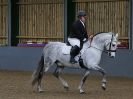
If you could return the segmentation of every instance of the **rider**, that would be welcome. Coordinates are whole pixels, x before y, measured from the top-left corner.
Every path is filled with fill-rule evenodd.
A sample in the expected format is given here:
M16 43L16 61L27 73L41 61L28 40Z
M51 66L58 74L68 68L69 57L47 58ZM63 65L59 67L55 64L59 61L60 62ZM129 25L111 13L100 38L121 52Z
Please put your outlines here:
M70 57L71 55L70 60L70 62L74 64L74 63L78 63L77 62L74 58L77 54L78 55L83 46L83 44L86 40L87 42L88 36L85 24L86 19L86 15L85 11L79 11L77 15L78 19L78 20L73 23L71 29L71 31L68 37L68 42L71 44L72 48L70 52Z

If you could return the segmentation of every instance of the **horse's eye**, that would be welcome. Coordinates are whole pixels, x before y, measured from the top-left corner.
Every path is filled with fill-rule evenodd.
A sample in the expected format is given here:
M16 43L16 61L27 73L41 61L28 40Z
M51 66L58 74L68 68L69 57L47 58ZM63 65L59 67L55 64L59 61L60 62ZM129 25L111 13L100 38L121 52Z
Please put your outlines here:
M113 47L115 47L115 44L112 44Z

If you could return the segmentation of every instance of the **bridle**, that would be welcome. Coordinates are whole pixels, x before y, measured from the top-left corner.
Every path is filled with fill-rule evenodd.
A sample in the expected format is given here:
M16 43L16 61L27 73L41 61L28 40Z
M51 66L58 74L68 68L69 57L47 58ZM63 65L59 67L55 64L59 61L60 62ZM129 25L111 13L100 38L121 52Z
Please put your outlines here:
M116 52L116 50L111 50L112 45L111 47L113 40L113 35L112 33L111 42L109 43L109 49L107 50L106 48L106 50L110 55L111 53L112 52ZM108 44L106 45L107 47L108 45Z

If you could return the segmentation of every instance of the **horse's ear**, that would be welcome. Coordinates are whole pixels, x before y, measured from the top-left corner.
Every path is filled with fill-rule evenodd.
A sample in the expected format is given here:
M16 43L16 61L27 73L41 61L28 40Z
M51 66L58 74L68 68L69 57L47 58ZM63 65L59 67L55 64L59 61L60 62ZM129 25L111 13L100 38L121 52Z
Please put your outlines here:
M118 38L118 33L116 33L115 37Z

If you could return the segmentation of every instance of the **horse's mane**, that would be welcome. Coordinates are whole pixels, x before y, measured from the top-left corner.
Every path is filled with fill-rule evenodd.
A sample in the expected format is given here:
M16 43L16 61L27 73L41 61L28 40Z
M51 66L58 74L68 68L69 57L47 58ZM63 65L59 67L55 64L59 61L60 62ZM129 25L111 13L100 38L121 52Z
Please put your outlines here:
M99 32L93 35L93 37L94 37L100 34L105 33L109 33L107 32Z
M99 32L93 35L92 39L96 36L100 34L107 33L113 33L111 32Z
M91 40L91 42L94 38L95 37L100 34L105 34L109 33L110 34L111 33L112 35L112 32L99 32L95 34L94 34Z

